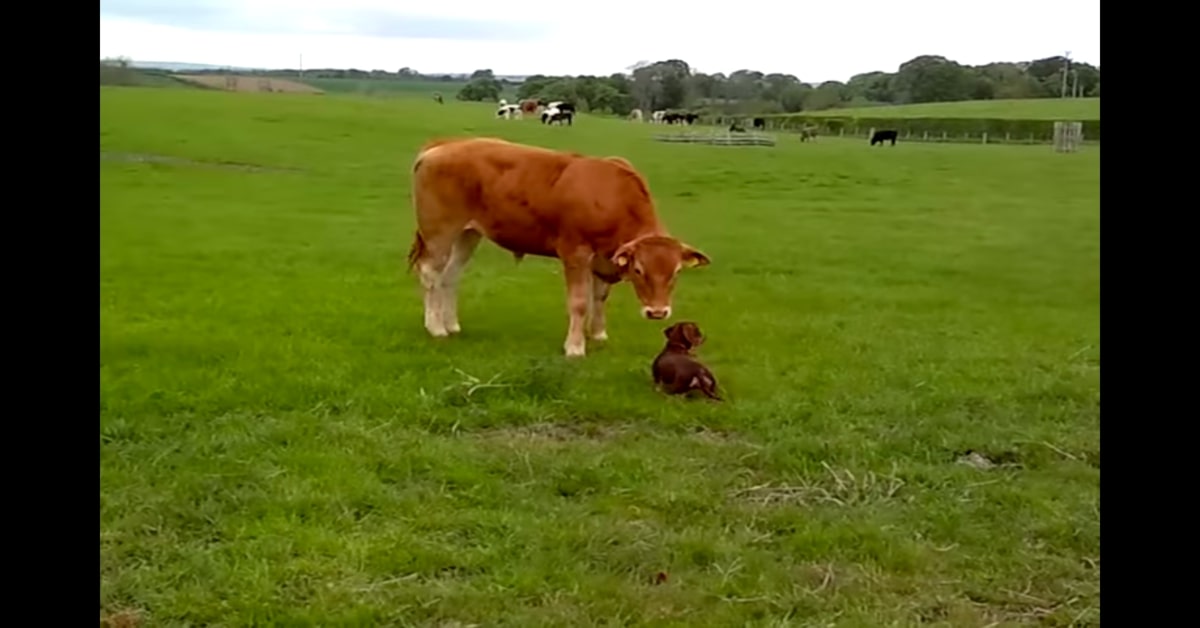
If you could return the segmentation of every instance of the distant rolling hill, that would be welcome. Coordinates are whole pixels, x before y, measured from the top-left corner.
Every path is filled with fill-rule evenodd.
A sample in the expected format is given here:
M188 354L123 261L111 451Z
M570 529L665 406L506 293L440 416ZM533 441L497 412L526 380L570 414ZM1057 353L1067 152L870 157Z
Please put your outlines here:
M228 70L236 72L252 72L273 71L266 68L259 68L240 66L230 66L200 63L159 61L139 61L135 60L130 63L134 68L165 70L179 72L190 72L208 70ZM461 72L428 72L427 76L441 76L446 75L465 80L469 77L471 73ZM498 79L514 82L521 82L528 78L524 75L497 75Z

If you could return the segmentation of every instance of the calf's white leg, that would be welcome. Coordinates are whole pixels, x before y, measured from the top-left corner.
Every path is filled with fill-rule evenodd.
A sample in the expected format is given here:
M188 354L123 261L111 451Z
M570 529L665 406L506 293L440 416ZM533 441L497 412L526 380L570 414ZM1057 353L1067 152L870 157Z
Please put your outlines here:
M607 340L608 336L606 329L606 314L605 310L606 300L611 289L611 284L599 277L591 276L592 288L590 327L592 339L601 341Z
M458 287L463 270L471 258L481 239L481 233L472 229L467 229L462 232L454 243L448 260L440 278L440 302L441 319L447 333L454 334L461 331L457 313L458 293Z
M424 325L430 335L436 337L443 337L449 335L443 320L443 295L442 276L447 263L446 259L431 256L420 260L418 264L421 282L424 290Z
M581 262L576 260L564 261L564 272L567 283L569 324L564 349L565 354L568 358L586 356L586 344L584 329L592 296L592 275L589 265L590 260Z

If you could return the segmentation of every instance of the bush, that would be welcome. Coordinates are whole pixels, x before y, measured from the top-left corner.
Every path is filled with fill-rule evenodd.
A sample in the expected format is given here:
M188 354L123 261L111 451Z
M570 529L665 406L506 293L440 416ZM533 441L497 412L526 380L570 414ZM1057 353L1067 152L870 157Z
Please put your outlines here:
M966 118L903 118L818 116L802 114L764 115L775 127L798 129L807 126L814 126L826 134L836 134L842 130L850 132L864 133L870 129L893 129L905 134L939 136L943 134L953 137L969 136L978 137L985 133L990 137L999 140L1007 135L1014 140L1023 140L1031 137L1036 140L1049 140L1053 138L1054 120ZM1083 124L1083 137L1089 141L1100 141L1100 120L1077 120Z

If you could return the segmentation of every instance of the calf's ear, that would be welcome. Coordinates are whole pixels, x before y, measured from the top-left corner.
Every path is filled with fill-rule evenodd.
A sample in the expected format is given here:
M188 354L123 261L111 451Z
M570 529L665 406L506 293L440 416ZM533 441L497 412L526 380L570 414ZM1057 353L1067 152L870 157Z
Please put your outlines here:
M630 264L632 260L633 248L627 244L618 249L611 259L611 262L621 270L625 270Z
M711 261L705 254L687 245L683 245L683 249L681 257L682 263L684 267L697 267L709 265Z

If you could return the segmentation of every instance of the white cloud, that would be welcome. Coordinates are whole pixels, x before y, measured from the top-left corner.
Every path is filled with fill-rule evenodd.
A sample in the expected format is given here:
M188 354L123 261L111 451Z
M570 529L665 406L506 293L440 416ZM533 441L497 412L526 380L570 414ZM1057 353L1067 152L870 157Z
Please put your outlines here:
M874 70L895 71L899 64L921 54L938 54L966 64L1036 59L1069 51L1078 60L1099 64L1099 0L1061 0L1057 2L916 0L900 3L884 0L861 0L838 4L778 3L722 4L611 0L599 3L507 3L490 0L446 0L434 3L376 0L177 0L166 15L162 3L149 0L111 0L101 3L101 56L127 56L139 60L178 61L272 68L295 67L302 53L305 66L395 70L406 65L424 72L466 72L487 66L500 74L606 74L621 71L638 60L682 59L704 72L729 72L742 68L791 73L806 81L845 80L854 74ZM411 38L414 33L449 36L460 29L463 40Z

